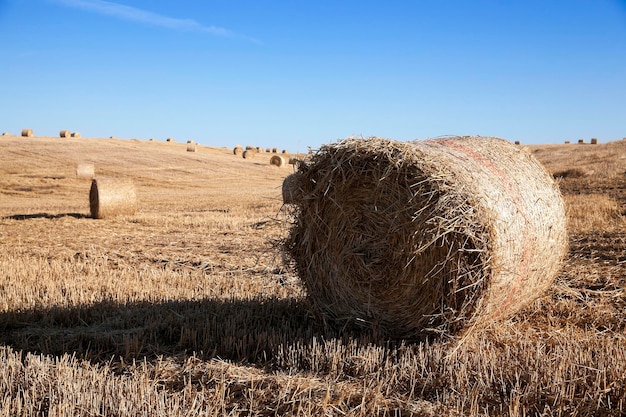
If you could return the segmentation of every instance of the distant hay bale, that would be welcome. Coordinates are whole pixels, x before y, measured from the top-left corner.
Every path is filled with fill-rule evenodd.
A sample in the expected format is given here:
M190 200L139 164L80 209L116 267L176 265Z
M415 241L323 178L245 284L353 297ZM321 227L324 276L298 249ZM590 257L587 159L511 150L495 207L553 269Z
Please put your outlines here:
M248 144L245 148L245 150L256 151L256 147L249 145Z
M187 146L187 152L196 152L196 144L192 142L190 144L188 141Z
M264 153L264 149L261 147L257 147L256 149L257 153Z
M33 137L34 135L33 131L34 130L25 128L26 129L22 129L21 134L22 137Z
M298 188L299 176L301 174L295 173L287 176L283 182L282 187L282 198L284 204L293 204L301 198L301 193Z
M189 139L191 140L187 140L187 144L194 143L194 140L193 140Z
M584 139L579 139L578 142L578 144L584 144L585 143Z
M519 145L522 143L519 141L515 141L514 143L515 145Z
M287 149L283 149L282 152L282 154L289 154L289 151Z
M116 137L114 136L110 136L109 139L116 139Z
M269 153L271 153L272 149L270 148L266 148L266 152Z
M172 138L168 138L167 137L166 142L174 142L174 139Z
M276 148L272 148L272 153L278 153L278 149Z
M245 150L242 155L244 159L250 159L254 158L255 153L256 155L256 150Z
M289 158L288 164L289 163L291 165L297 165L300 161L300 159L296 158Z
M78 163L76 170L76 174L77 178L87 178L91 179L94 177L95 173L95 168L93 164L84 163L80 163L79 165Z
M593 144L598 144L598 139L596 138L591 138L591 139L590 143Z
M68 138L72 135L71 134L69 130L61 130L60 133L60 137L63 138Z
M78 132L73 132L72 134L71 132L71 137L78 138L82 137L80 136L82 135Z
M510 316L537 297L550 286L560 268L567 249L565 206L554 180L534 157L505 140L485 137L450 137L409 143L377 138L349 139L322 147L316 154L300 165L283 192L292 202L294 221L284 247L304 285L318 317L346 325L351 323L371 326L394 338L418 339L428 335L460 335Z
M136 213L138 203L134 184L129 180L125 180L109 178L98 178L92 180L89 198L90 200L90 207L91 217L95 219L100 219L109 218L122 215L132 215Z
M4 132L3 131L2 136L9 136L12 135L8 132Z
M236 146L233 150L233 154L237 156L239 156L243 154L244 152L243 148L239 146Z
M284 158L278 155L273 155L270 159L270 165L281 167L285 164L285 162Z
M567 141L563 142L566 144L570 144L570 141L565 140Z

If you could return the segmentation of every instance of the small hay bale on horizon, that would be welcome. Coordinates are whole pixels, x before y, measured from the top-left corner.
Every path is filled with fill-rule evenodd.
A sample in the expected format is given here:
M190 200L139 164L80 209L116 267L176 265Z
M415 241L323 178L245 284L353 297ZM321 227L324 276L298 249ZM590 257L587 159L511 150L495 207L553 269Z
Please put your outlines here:
M166 140L166 142L174 142L174 139L170 137L169 136Z
M95 219L102 219L125 215L135 215L138 205L136 192L132 180L128 179L106 178L93 178L89 196L91 217Z
M591 138L591 139L590 143L593 144L598 144L598 139L596 138Z
M578 142L578 144L584 144L585 143L584 139L579 139Z
M256 150L245 150L242 155L243 158L246 159L250 159L254 158L255 154L257 153Z
M257 147L256 149L257 153L264 153L264 149L261 147Z
M22 137L33 137L34 135L33 131L32 129L24 128L26 129L22 129L21 134Z
M273 155L270 159L269 163L274 166L281 167L285 164L285 162L284 158L278 155Z
M271 152L274 153L278 153L278 148L272 148Z
M430 336L457 337L509 317L542 294L553 282L567 252L565 205L554 179L534 157L506 140L483 137L450 137L414 142L402 142L379 138L349 139L325 146L299 166L283 194L291 201L293 222L283 247L303 283L317 317L340 326L366 326L374 328L391 338L414 340Z
M63 138L69 138L71 136L71 132L68 130L61 130L60 133L60 137Z
M271 153L272 149L273 148L266 148L266 153Z
M78 138L82 137L80 136L82 135L78 132L72 132L71 135L71 137Z
M190 144L188 141L187 146L187 152L196 152L196 144L192 142Z
M95 169L94 164L86 163L79 163L76 168L76 177L79 178L84 178L93 179L95 175Z
M287 149L283 149L282 152L282 154L289 154L289 151Z
M235 146L233 150L233 154L237 156L243 155L244 151L244 149L240 146Z

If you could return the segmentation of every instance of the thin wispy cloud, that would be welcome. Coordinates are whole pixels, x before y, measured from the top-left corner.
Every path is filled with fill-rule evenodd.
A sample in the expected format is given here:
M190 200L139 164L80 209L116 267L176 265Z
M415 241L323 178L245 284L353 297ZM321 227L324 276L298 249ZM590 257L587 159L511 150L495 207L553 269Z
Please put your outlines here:
M256 43L260 43L258 40L217 26L205 26L192 19L182 19L169 17L145 10L113 2L101 0L53 0L57 3L66 6L113 17L124 20L146 24L176 30L206 33L213 35L226 37L243 38Z

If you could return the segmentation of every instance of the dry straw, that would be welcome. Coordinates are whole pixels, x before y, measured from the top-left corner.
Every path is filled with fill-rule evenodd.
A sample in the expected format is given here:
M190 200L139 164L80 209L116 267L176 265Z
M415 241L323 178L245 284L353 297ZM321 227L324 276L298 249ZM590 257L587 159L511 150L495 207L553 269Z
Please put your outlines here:
M244 159L251 159L255 157L253 156L257 153L255 149L253 150L245 150L242 155Z
M239 156L243 154L244 152L243 148L240 146L235 146L233 150L233 154L237 156Z
M61 130L60 133L60 137L63 138L68 138L72 135L71 134L69 130Z
M285 163L285 162L284 158L278 155L273 155L270 159L270 165L273 165L278 167L282 167Z
M100 219L109 218L122 215L132 215L136 213L137 207L137 198L135 188L132 181L128 180L109 178L99 178L92 181L89 198L90 200L90 208L91 216L95 219Z
M22 129L21 134L22 137L33 137L34 135L33 131L34 130L25 128L26 129Z
M95 173L95 168L93 164L84 163L80 163L79 165L78 163L76 170L76 174L77 178L87 178L91 179L94 177Z
M533 300L551 285L566 253L566 220L563 200L551 176L533 156L505 140L485 137L451 137L406 143L379 138L351 139L324 146L308 160L300 164L295 176L290 176L282 197L293 201L294 221L285 248L306 288L316 312L324 319L371 326L395 338L419 339L427 335L460 335L511 315Z

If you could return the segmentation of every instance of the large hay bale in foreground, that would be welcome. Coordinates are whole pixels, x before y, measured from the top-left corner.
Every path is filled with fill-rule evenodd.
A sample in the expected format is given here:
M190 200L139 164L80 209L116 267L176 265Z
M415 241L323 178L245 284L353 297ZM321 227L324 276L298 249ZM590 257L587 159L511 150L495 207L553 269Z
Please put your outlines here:
M90 200L90 208L91 216L95 219L101 219L124 215L132 215L136 213L138 203L135 188L132 181L128 180L109 178L98 178L92 180L89 198Z
M33 137L34 135L33 131L32 129L24 128L26 129L22 129L21 134L22 137Z
M377 138L349 139L323 147L308 160L300 164L290 186L295 218L285 248L306 288L316 312L324 319L368 325L385 332L389 337L415 339L431 334L458 335L509 316L533 300L551 285L566 253L566 220L563 200L552 178L533 156L505 140L481 137L452 137L407 143Z

